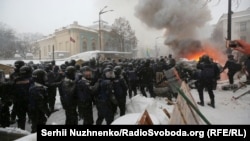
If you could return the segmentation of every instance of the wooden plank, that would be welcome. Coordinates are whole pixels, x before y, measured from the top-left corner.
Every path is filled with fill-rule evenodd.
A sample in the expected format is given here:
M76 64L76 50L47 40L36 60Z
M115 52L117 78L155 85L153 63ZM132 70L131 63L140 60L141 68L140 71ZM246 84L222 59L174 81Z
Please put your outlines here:
M189 124L193 125L199 124L203 124L201 119L197 113L190 107L182 96L178 95L176 103L174 108L170 119L169 124ZM190 92L190 89L185 82L182 82L180 89L181 87L181 89L189 100L194 104L197 109L198 107L195 101Z
M139 125L153 125L153 123L149 114L147 110L145 110L141 117L139 119L137 123Z

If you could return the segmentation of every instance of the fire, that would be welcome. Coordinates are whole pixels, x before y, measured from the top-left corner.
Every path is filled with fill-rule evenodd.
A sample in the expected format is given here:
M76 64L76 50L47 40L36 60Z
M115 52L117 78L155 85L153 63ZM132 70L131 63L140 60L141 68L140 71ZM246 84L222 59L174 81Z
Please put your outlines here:
M188 54L186 54L185 58L190 59L188 60L192 60L199 61L199 58L204 55L208 55L209 57L213 59L213 61L214 61L222 65L224 65L226 61L226 56L223 52L218 49L214 47L210 44L209 43L205 43L203 46L202 50L199 50L199 51Z

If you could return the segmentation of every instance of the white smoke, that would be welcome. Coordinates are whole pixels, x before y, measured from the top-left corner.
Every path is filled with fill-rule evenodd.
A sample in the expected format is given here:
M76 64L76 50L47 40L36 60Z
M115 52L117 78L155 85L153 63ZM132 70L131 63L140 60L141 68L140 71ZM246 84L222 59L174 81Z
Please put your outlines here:
M206 4L206 0L139 0L139 1L135 8L135 16L143 22L148 26L152 28L159 29L166 29L166 37L165 44L172 46L173 51L177 53L177 54L185 52L191 49L186 44L193 44L198 42L191 40L196 38L196 29L201 27L205 25L211 18L210 10L208 8ZM196 50L197 48L196 44L195 46ZM201 47L200 45L197 46ZM194 48L193 46L190 47Z
M138 18L150 27L152 27L158 29L167 29L168 33L168 35L172 35L171 40L175 39L173 38L178 38L178 39L194 37L195 35L196 28L201 27L207 22L211 20L211 16L210 12L208 8L205 4L205 0L139 0L139 2L136 7L135 9L136 11L135 16Z

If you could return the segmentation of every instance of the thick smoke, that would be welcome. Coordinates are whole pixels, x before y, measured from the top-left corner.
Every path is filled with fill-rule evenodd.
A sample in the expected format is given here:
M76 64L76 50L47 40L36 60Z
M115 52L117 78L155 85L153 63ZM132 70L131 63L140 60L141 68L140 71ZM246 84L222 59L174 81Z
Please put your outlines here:
M139 0L139 2L136 6L135 11L135 16L138 18L148 26L152 28L161 29L166 29L166 37L165 44L170 45L176 54L182 56L182 54L187 52L199 50L201 47L201 43L195 39L195 35L196 29L203 26L207 22L211 19L211 15L209 10L206 4L206 0Z

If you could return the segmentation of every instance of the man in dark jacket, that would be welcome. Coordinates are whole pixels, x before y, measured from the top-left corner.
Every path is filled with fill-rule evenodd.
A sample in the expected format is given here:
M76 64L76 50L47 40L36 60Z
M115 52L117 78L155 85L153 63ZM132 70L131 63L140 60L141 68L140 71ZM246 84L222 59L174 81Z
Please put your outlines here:
M75 75L76 71L74 66L68 66L66 69L65 73L66 77L64 78L62 82L59 86L59 92L62 105L65 111L66 119L65 124L68 125L77 125L78 123L78 118L76 107L77 109L77 101L76 88Z
M77 90L77 100L79 117L83 118L84 122L83 124L86 125L92 125L93 123L93 114L92 97L92 93L91 84L90 86L91 81L90 81L92 77L92 72L90 68L91 67L85 66L81 68L80 71L82 74L82 75L81 79L77 81L76 92Z
M196 103L204 107L204 98L203 94L204 88L208 88L207 89L210 99L210 103L207 104L215 109L215 103L213 90L213 86L214 82L217 78L217 75L219 71L218 67L215 67L214 63L212 62L211 61L208 55L204 55L198 63L196 68L201 70L199 76L198 80L196 84L199 95L200 100L201 101Z
M146 61L143 67L139 70L138 75L140 79L141 87L142 88L140 88L143 95L143 96L147 97L145 90L145 88L147 88L150 94L150 97L153 97L154 99L155 95L155 94L153 90L153 83L155 79L155 76L153 70L150 65L150 60L146 60Z
M31 126L32 131L31 132L33 133L37 131L37 125L45 125L47 121L47 119L50 115L51 112L50 112L48 104L48 95L47 88L45 85L45 81L47 80L47 76L46 72L40 69L38 69L33 72L32 77L34 81L31 85L29 91L29 109L31 121L32 125Z
M241 70L241 65L237 63L237 61L235 60L233 55L228 55L228 59L224 67L223 68L222 72L226 69L228 69L228 73L227 73L229 80L229 82L231 85L234 84L234 76L236 73L237 72L240 70Z

